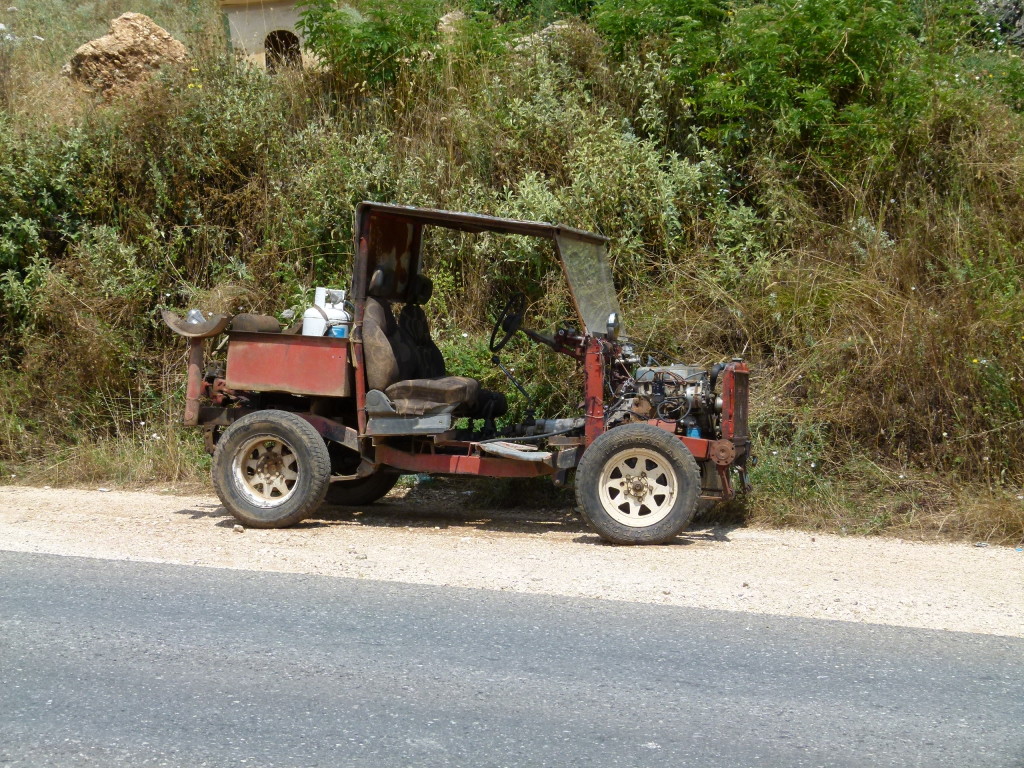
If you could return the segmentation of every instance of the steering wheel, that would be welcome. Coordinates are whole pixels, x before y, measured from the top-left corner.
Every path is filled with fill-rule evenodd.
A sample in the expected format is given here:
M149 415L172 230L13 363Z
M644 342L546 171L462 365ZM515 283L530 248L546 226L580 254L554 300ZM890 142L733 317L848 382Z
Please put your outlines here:
M525 294L517 293L512 295L503 308L490 335L489 349L493 355L499 353L520 328L524 318L527 300ZM499 333L504 333L499 340Z

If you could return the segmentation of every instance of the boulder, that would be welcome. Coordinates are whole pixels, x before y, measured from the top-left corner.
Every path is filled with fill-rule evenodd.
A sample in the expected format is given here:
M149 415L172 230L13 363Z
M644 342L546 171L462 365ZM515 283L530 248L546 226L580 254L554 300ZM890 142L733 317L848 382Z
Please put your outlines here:
M519 37L514 39L514 43L513 50L517 52L527 52L550 44L561 34L572 29L572 24L566 20L561 20L550 24L538 32L528 35Z
M126 13L111 22L108 34L87 43L78 48L69 62L61 72L90 90L108 96L130 90L148 79L154 71L167 64L180 64L187 59L187 48L144 14Z
M466 14L460 10L454 10L447 13L440 18L437 27L437 33L442 42L447 45L452 45L458 36L459 27L467 18Z

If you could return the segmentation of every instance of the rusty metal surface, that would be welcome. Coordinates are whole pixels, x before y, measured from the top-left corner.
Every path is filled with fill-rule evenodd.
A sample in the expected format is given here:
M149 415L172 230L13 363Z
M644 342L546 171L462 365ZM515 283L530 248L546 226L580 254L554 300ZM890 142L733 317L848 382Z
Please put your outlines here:
M350 354L354 370L353 375L355 390L357 421L358 432L362 435L366 433L368 420L365 408L366 393L368 389L366 375L365 359L363 343L363 327L366 304L365 298L355 299L355 316L350 338L351 343ZM365 233L357 239L352 287L355 293L361 284L364 292L367 279L365 270L368 248L367 239Z
M386 204L368 201L364 201L357 206L356 213L357 221L363 213L371 216L379 214L427 225L435 225L472 233L487 232L533 236L553 239L557 236L563 235L596 243L608 243L608 238L598 234L561 225L539 222L497 217L471 213Z
M722 398L723 402L722 419L722 437L738 443L744 443L749 439L748 420L749 368L741 360L728 363L722 377Z
M183 423L188 426L197 426L200 411L199 400L202 391L204 355L203 347L204 341L202 337L194 337L189 339L189 350L187 370L187 381L185 409Z
M318 415L303 412L297 414L314 427L320 435L326 439L340 444L354 451L359 452L358 432L334 420Z
M391 278L384 290L373 293L376 298L402 302L407 301L413 275L418 274L422 240L422 224L380 213L369 217L366 223L367 229L365 271L368 279L380 268Z
M605 247L609 240L605 236L561 225L489 216L479 214L395 205L365 201L356 206L354 233L355 255L351 297L354 303L366 298L368 281L377 268L390 269L394 281L377 297L404 302L412 275L418 274L420 268L423 227L433 226L473 233L487 232L538 237L555 242L558 238Z
M556 470L553 466L540 462L529 462L516 460L463 455L439 454L414 454L399 450L386 445L376 447L376 461L380 464L412 472L475 475L493 477L535 477L553 474Z
M203 431L204 433L204 446L207 453L211 456L215 453L216 445L216 441L218 438L214 427L210 426L205 426Z
M736 457L737 453L735 444L729 440L715 440L711 444L709 453L711 460L720 466L727 466L733 463Z
M226 315L213 315L202 323L190 323L171 311L165 309L161 311L161 316L165 324L174 332L187 338L196 339L208 338L220 334L227 326L231 318Z
M684 444L695 458L699 461L707 460L710 456L712 441L702 438L694 438L678 434L677 429L677 422L657 419L650 419L646 423L656 427L672 434Z
M226 381L222 378L216 378L211 382L204 382L204 388L203 393L210 401L214 406L225 406L234 400L235 396L234 391L227 387Z
M732 488L727 465L718 464L716 467L722 491L722 499L727 501L732 498L736 494Z
M587 343L584 362L585 386L585 445L589 446L598 436L604 432L604 407L603 403L604 387L604 360L603 347L599 339L590 337Z
M210 427L228 427L241 417L253 412L256 409L243 407L222 407L204 406L199 409L199 413L198 424Z
M572 469L578 466L583 454L584 449L582 445L577 446L572 446L559 449L556 454L554 463L560 472L564 474L565 470Z
M353 393L352 370L349 360L348 340L328 337L231 332L228 353L225 379L229 388L238 391L275 391L307 396L346 397Z

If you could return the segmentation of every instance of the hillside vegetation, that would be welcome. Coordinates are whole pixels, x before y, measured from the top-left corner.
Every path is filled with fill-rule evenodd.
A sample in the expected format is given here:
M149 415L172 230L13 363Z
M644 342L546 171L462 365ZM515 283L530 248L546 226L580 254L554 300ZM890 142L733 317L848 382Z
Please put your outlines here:
M1024 121L1024 63L996 23L959 0L794 0L763 2L716 0L463 0L365 0L341 11L329 0L309 3L304 26L325 70L268 76L233 61L214 2L26 0L0 18L14 38L0 45L0 472L49 483L190 481L206 470L197 436L176 427L183 395L184 349L157 319L159 307L276 313L308 302L315 284L346 285L351 263L351 213L355 201L370 199L560 222L607 234L629 334L657 360L709 363L740 354L755 366L756 495L731 513L762 521L864 532L944 533L1018 544L1024 537ZM552 322L566 313L567 297L551 253L515 238L443 236L430 241L434 326L451 368L505 388L484 351L490 311L512 289L527 291L536 317ZM132 98L97 102L61 80L58 69L79 43L104 33L107 21L127 9L146 13L190 47L191 67L162 75ZM565 364L519 338L508 359L551 412L573 405ZM457 7L464 13L438 29L438 18Z

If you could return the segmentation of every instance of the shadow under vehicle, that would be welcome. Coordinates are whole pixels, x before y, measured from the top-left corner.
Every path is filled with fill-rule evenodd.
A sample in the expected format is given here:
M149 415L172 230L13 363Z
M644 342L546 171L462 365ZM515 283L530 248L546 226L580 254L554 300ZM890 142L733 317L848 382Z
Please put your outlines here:
M351 283L352 329L347 338L301 335L264 315L215 316L192 323L166 311L163 318L173 330L191 339L184 424L203 427L213 460L212 479L223 505L244 525L281 528L296 524L323 504L363 505L385 496L403 472L512 478L547 476L560 485L574 469L576 494L584 518L603 539L622 544L663 543L685 530L700 505L725 500L746 487L750 448L748 428L748 366L739 358L707 368L683 365L642 365L624 331L609 263L607 238L564 226L464 213L364 202L355 209L355 255ZM527 298L514 294L503 307L490 335L492 360L529 401L526 391L499 359L502 350L516 332L576 361L584 396L581 412L570 418L534 418L498 427L509 408L504 394L483 389L476 379L448 374L422 305L431 297L432 281L420 271L424 229L431 227L542 238L552 242L571 291L580 326L563 325L550 334L523 328ZM226 362L205 364L204 340L227 332Z

